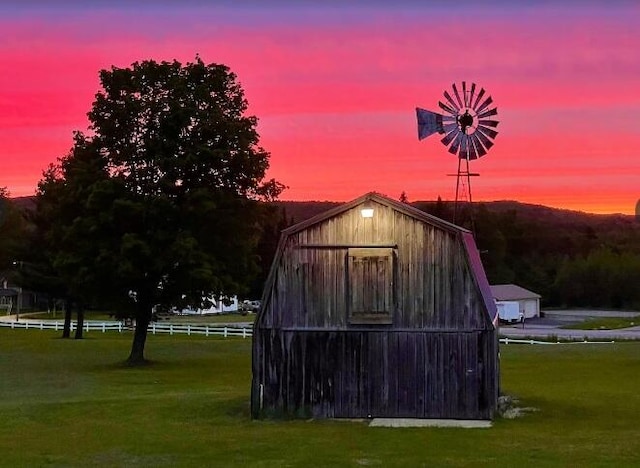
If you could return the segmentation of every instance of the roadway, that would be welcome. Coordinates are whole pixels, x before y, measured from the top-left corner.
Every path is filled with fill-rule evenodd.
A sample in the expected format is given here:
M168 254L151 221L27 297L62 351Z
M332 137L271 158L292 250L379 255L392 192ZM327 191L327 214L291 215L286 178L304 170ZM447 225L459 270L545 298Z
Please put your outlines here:
M537 338L551 338L556 337L562 339L580 340L585 339L592 341L623 340L640 340L640 322L635 326L628 328L612 330L585 330L565 329L559 328L565 324L579 322L592 318L615 317L632 317L639 316L640 312L601 311L579 310L569 310L567 311L544 311L545 317L529 319L523 324L500 326L500 335L509 338L522 338L526 337Z

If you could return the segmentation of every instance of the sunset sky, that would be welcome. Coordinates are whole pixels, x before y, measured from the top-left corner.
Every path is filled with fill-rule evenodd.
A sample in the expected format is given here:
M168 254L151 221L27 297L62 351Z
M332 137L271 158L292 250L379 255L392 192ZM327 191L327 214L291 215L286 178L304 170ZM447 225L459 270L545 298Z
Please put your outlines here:
M457 162L435 135L418 142L414 107L437 110L443 91L464 80L483 86L498 105L499 134L489 154L470 166L482 175L472 181L475 200L512 200L599 213L633 213L640 193L640 2L629 1L585 2L505 2L435 1L358 2L347 8L339 2L247 1L208 2L200 1L27 1L0 4L0 186L6 186L13 196L33 194L44 169L71 148L73 130L87 130L86 114L99 87L98 71L113 65L123 67L143 59L192 61L197 53L206 62L226 63L238 76L249 102L249 113L258 116L261 145L271 153L270 175L288 186L281 199L346 201L373 190L397 199L403 190L411 200L454 199L456 179L445 175L455 171Z

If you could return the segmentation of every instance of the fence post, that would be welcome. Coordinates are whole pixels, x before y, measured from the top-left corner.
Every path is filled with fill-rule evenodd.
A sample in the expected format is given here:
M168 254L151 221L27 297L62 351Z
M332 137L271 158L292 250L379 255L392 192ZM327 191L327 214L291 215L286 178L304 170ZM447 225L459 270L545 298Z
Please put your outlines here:
M189 323L187 326L187 333L189 337L191 334L191 327Z
M88 332L89 330L89 322L87 321L85 325L86 325L85 327L85 331Z
M226 338L228 333L227 327L225 325L224 330L223 336Z
M28 329L29 322L27 322L29 321L25 322L25 329Z
M248 337L246 335L246 329L247 328L243 327L243 338L244 338Z
M40 324L40 330L43 330L44 328L44 322L41 321Z
M205 327L205 336L208 337L209 335L209 328L208 323Z
M105 333L106 331L106 324L104 321L102 324L102 332Z
M152 334L155 335L156 333L156 326L155 321L152 325Z
M173 324L170 324L170 335L173 335Z

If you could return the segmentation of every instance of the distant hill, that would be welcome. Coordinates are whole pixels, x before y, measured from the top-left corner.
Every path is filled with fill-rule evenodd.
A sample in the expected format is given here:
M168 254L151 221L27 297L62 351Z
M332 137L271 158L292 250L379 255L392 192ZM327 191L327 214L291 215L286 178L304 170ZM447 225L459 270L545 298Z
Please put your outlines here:
M21 197L14 197L10 200L19 208L24 210L31 211L35 209L36 205L36 196L23 196Z
M566 227L580 225L595 228L602 228L611 229L615 227L635 227L640 228L640 224L633 215L613 214L594 214L571 210L554 208L541 205L523 203L509 200L482 202L473 203L476 208L483 206L491 213L501 214L513 212L523 221L529 221L546 225L554 225L558 227ZM285 210L288 222L298 223L339 205L339 202L321 201L275 201L275 205ZM415 201L411 205L426 212L433 213L437 205L437 201ZM443 201L443 206L449 210L453 210L453 202Z
M640 222L633 215L613 214L595 214L571 210L555 208L540 205L523 203L511 200L500 200L502 201L480 202L474 203L476 209L482 206L492 213L498 214L513 213L522 221L564 230L578 227L589 228L599 231L614 231L618 229L636 231L640 236ZM341 204L340 202L326 201L277 201L271 203L285 211L288 226L303 221L337 206ZM19 208L30 211L35 209L35 196L26 196L10 198ZM417 201L410 204L414 207L433 214L436 209L437 201ZM453 208L453 202L443 200L442 205L451 212Z

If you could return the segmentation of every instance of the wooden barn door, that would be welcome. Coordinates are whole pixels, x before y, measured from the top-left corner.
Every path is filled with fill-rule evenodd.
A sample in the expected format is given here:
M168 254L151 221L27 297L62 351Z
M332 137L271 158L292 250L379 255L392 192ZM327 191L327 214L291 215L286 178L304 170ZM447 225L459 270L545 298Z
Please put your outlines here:
M350 324L391 324L393 319L394 301L394 259L393 248L349 248L347 256L347 267L348 295L347 304Z

